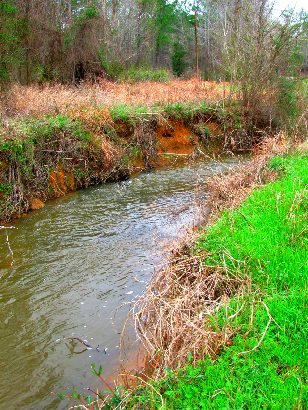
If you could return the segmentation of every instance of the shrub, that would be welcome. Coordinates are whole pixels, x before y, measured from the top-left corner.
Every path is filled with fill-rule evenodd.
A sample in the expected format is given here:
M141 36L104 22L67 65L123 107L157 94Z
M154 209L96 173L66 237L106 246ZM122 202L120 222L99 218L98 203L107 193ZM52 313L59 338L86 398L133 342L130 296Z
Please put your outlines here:
M166 82L170 79L170 75L168 71L164 69L156 69L144 67L131 67L126 70L122 72L119 79L123 81L136 82L151 81L162 82Z
M98 53L100 61L101 66L109 78L116 79L124 72L124 67L122 63L117 60L114 59L110 59L104 47L100 47L98 50Z
M298 81L292 77L280 77L278 84L278 108L281 125L286 127L287 131L289 131L294 128L296 121L300 114L299 99Z
M25 135L29 138L36 139L40 139L49 138L60 133L70 134L80 140L88 141L91 139L91 135L84 130L79 120L73 120L65 115L59 115L55 117L51 116L46 116L41 119L33 119L25 120L15 124L17 130L21 131Z

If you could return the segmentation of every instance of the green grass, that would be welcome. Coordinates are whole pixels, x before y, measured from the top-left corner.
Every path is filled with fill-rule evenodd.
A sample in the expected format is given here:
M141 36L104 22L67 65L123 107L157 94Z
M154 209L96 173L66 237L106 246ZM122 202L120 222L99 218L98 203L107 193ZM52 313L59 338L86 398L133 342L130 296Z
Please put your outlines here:
M206 263L218 265L226 264L234 274L247 275L251 281L251 291L248 295L234 297L229 304L229 315L235 312L244 304L243 311L231 321L231 326L237 330L233 338L232 345L225 348L217 359L206 358L195 367L190 364L176 374L168 370L165 379L154 382L151 388L140 388L132 397L127 408L131 408L138 403L139 409L159 408L172 409L304 409L308 407L307 374L308 366L307 287L308 261L307 240L307 219L308 203L307 199L308 167L308 155L296 155L276 158L268 165L281 173L280 179L254 191L238 210L227 211L200 239L196 247L211 252ZM214 326L222 328L225 323L226 309L222 308L211 319ZM266 306L273 318L259 347L252 351L258 344L269 322ZM253 327L249 325L252 309L254 304ZM239 354L248 350L248 354Z
M206 114L211 112L220 114L221 110L217 107L207 105L204 101L197 104L189 103L174 103L159 105L161 104L155 104L152 108L144 106L132 106L125 104L121 104L115 105L110 108L110 113L113 121L119 121L133 123L141 119L145 116L154 115L162 114L170 118L182 121L185 120L190 120L197 114Z
M113 120L116 121L121 121L128 122L130 119L132 114L131 110L132 111L131 107L125 104L117 104L119 105L112 106L110 109L110 114Z
M17 130L19 130L27 136L35 138L36 140L39 139L51 138L56 136L60 134L64 134L71 135L76 138L80 140L87 141L91 141L91 135L84 130L80 121L76 120L73 120L69 117L65 115L59 115L57 116L45 116L39 119L30 119L22 120L18 123L15 124Z
M39 119L35 118L20 119L10 122L7 130L0 130L0 156L16 162L21 165L23 172L30 173L33 166L34 152L38 145L43 144L48 141L56 144L57 139L65 137L71 137L75 139L86 146L90 143L92 138L91 134L85 131L79 121L75 121L64 115L57 116L45 116ZM10 138L6 137L10 134Z
M64 115L60 115L56 116L45 116L41 118L23 118L9 122L9 128L6 133L0 131L0 151L15 151L23 144L34 144L40 141L51 139L56 139L56 137L60 137L65 135L69 135L81 141L90 142L91 138L90 133L86 132L79 120L73 120L69 117ZM7 140L7 132L12 137Z

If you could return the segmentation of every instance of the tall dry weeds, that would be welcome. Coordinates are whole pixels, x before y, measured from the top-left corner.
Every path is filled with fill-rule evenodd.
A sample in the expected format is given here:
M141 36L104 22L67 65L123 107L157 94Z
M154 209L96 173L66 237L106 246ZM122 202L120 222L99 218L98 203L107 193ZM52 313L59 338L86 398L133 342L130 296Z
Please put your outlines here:
M211 82L204 82L193 79L191 80L174 80L166 83L150 82L145 82L132 84L128 83L116 83L105 81L95 84L84 84L78 87L59 85L29 86L13 85L7 93L0 98L0 111L3 116L34 116L66 114L74 110L87 109L93 107L103 106L108 107L120 104L126 104L132 106L142 105L143 106L152 106L157 103L162 104L181 102L185 103L205 100L209 102L219 100L225 95L224 86L228 88L227 84Z
M246 199L253 189L277 177L276 172L267 168L266 165L272 156L285 152L287 148L287 138L284 133L280 133L274 138L266 138L258 145L254 147L253 158L246 162L241 164L229 173L221 175L216 175L207 182L207 188L210 192L210 196L207 202L208 212L209 217L207 223L212 223L219 215L221 209L232 209L237 207Z

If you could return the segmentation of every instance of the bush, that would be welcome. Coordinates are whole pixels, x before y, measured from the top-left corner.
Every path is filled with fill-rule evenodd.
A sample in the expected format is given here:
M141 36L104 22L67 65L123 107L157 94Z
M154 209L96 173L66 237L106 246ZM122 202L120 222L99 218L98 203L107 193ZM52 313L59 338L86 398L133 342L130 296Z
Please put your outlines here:
M169 72L165 69L156 69L144 67L131 67L124 71L120 75L120 80L124 81L135 82L151 81L162 82L166 82L170 80L170 76Z
M110 108L110 114L114 122L115 121L129 121L129 120L131 116L131 110L129 106L124 104L119 104Z
M117 60L111 59L108 56L106 51L104 47L100 47L98 50L98 53L102 69L103 69L109 78L115 79L119 78L122 73L123 73L124 69L124 67L122 63Z

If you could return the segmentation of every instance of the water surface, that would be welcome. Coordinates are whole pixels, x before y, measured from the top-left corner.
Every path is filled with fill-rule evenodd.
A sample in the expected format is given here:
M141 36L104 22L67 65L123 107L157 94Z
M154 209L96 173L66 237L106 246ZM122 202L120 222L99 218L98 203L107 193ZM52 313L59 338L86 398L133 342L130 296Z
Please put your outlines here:
M0 409L61 409L67 407L67 403L60 402L52 392L62 392L77 386L79 390L96 382L90 371L90 363L102 364L108 374L114 372L119 364L119 335L133 299L143 291L153 272L165 263L171 242L178 239L195 223L199 213L198 207L207 195L204 186L209 177L237 163L235 159L222 163L203 162L181 168L172 168L144 174L123 183L101 185L78 192L48 203L44 209L32 213L15 224L16 229L7 231L10 245L14 254L14 263L10 267L12 259L7 246L5 231L0 232ZM68 340L69 336L87 339L92 346L99 346L100 351L86 349L79 342Z

